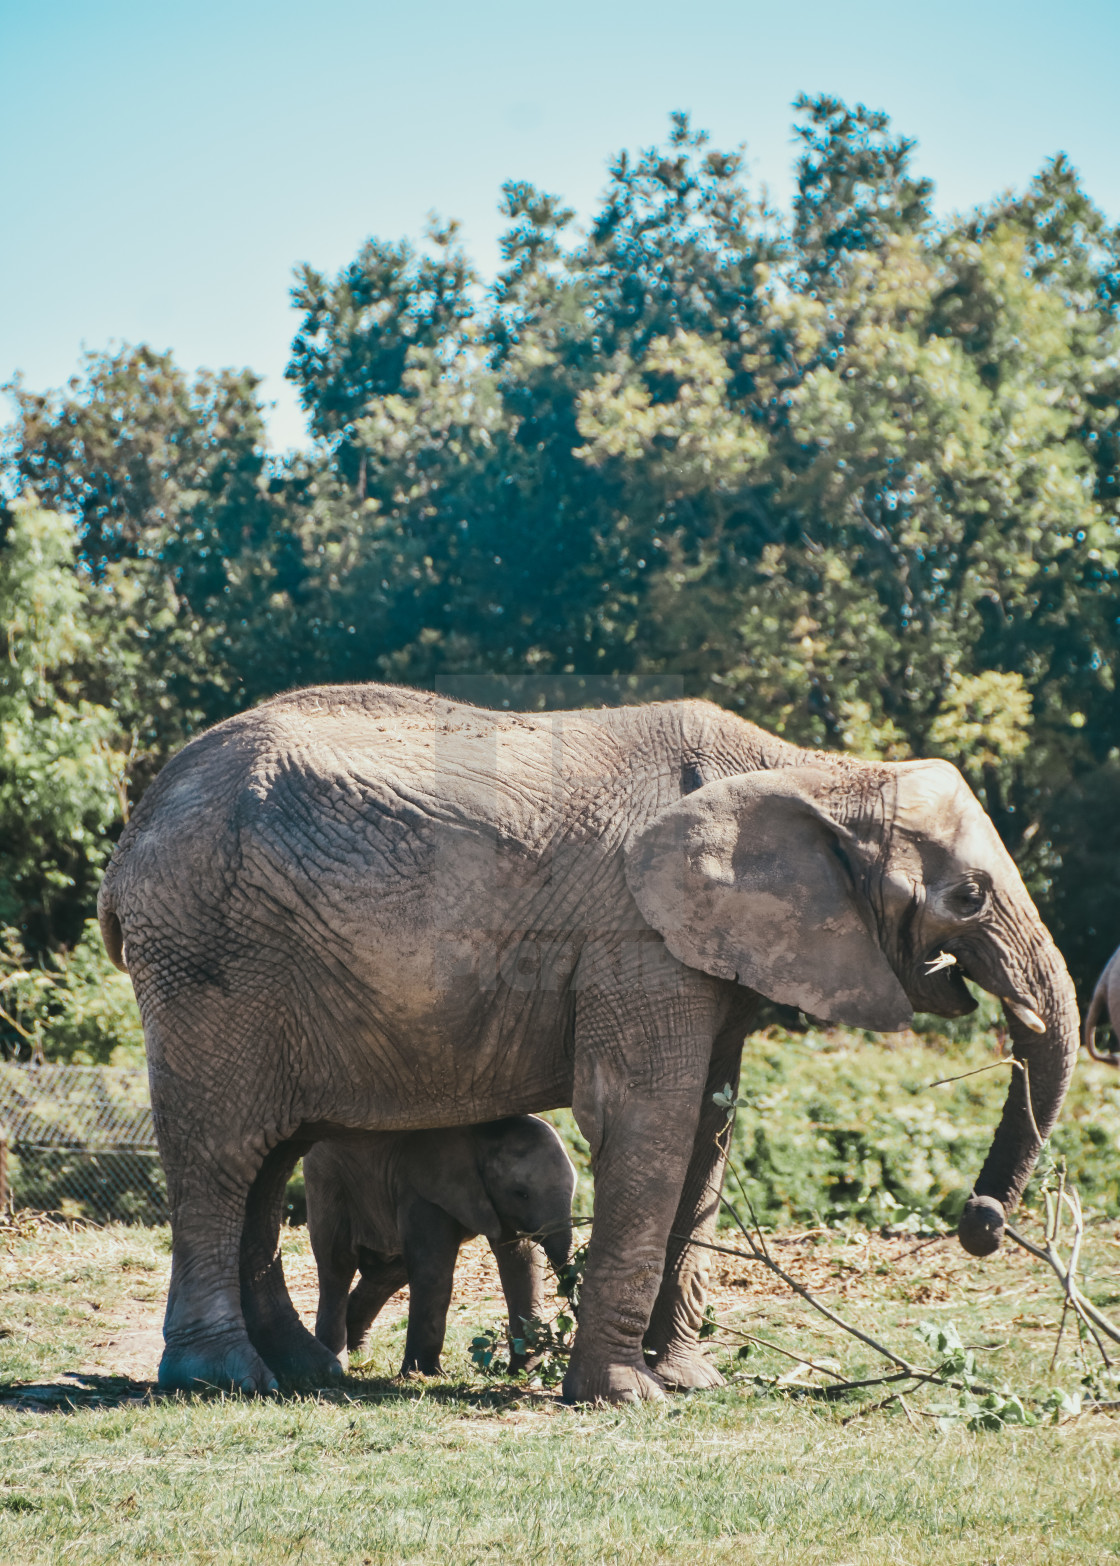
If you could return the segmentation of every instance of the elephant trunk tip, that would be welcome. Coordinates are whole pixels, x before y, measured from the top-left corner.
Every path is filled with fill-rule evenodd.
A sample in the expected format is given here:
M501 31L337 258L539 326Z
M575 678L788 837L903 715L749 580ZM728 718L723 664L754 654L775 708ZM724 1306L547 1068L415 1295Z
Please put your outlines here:
M558 1276L562 1276L570 1260L573 1242L571 1227L546 1234L543 1239L543 1247L548 1259Z
M964 1250L973 1256L985 1257L995 1253L1001 1246L1005 1224L1005 1212L1002 1204L995 1197L972 1195L966 1203L959 1222L958 1237Z

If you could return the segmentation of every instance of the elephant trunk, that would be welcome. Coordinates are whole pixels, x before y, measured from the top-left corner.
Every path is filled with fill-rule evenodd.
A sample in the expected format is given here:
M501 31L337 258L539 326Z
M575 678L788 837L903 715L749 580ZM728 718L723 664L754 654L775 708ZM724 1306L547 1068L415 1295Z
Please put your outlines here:
M561 1276L569 1261L573 1244L573 1232L570 1218L560 1218L552 1225L547 1226L541 1242L549 1261L557 1275Z
M1048 933L1040 931L1035 954L1012 986L1003 1006L1011 1034L1014 1060L1008 1094L989 1153L962 1214L958 1232L963 1249L976 1256L991 1255L1001 1244L1006 1213L1014 1209L1029 1179L1041 1149L1056 1123L1079 1049L1079 1018L1073 983Z

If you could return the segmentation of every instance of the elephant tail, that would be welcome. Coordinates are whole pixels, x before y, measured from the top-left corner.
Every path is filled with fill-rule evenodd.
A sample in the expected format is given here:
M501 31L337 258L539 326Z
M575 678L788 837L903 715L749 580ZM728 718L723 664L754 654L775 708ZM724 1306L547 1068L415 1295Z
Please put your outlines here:
M99 907L98 915L101 932L106 951L113 965L124 973L128 971L124 956L122 928L118 916L112 909Z
M99 893L97 905L98 919L104 945L108 956L115 967L124 972L128 972L125 954L122 926L114 905L113 884L115 879L116 859L115 854L105 874Z
M1082 1042L1087 1052L1092 1059L1114 1065L1120 1065L1120 1053L1097 1050L1095 1043L1095 1032L1105 1007L1108 988L1108 980L1112 965L1111 960L1099 977L1084 1018L1082 1032Z

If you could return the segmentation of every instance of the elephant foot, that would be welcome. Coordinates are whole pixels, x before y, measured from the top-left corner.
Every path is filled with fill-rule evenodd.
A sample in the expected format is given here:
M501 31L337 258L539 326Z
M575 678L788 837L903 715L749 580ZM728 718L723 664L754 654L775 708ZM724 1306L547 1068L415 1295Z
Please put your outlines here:
M187 1343L167 1343L159 1366L158 1385L162 1391L197 1391L214 1389L239 1391L248 1395L271 1395L278 1391L277 1377L253 1347L243 1332L238 1331Z
M725 1384L724 1379L707 1353L693 1345L670 1345L654 1359L652 1367L667 1389L680 1391L719 1387Z
M300 1387L320 1387L339 1383L343 1376L343 1367L338 1356L297 1322L284 1325L283 1330L254 1332L254 1340L269 1364L285 1384Z
M400 1378L405 1379L413 1377L436 1377L444 1375L439 1356L406 1355L398 1374Z
M611 1404L652 1401L664 1398L666 1389L660 1378L642 1362L619 1362L577 1363L574 1358L564 1379L562 1394L564 1403Z

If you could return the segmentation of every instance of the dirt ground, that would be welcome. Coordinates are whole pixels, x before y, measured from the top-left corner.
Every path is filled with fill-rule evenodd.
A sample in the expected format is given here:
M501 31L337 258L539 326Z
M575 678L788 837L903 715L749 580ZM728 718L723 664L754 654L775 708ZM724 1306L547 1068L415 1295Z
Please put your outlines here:
M920 1307L924 1312L967 1295L973 1307L998 1298L1005 1310L1018 1294L1035 1294L1041 1282L1037 1265L1021 1252L1010 1249L984 1271L962 1252L951 1235L928 1240L858 1231L847 1237L832 1231L812 1230L775 1236L770 1242L772 1259L795 1279L838 1310L888 1286L899 1305ZM81 1358L71 1369L74 1377L123 1376L140 1383L154 1379L162 1347L161 1327L170 1260L165 1247L147 1250L147 1261L131 1258L126 1247L119 1256L104 1256L105 1266L120 1279L120 1287L92 1289L85 1299L78 1276L66 1277L69 1312L84 1318ZM739 1256L710 1252L710 1298L717 1318L753 1317L761 1323L796 1302L787 1285L765 1266ZM486 1241L476 1238L461 1250L452 1309L467 1307L472 1325L497 1324L504 1312L497 1269ZM309 1328L314 1326L318 1280L305 1229L286 1230L283 1245L285 1272L295 1305ZM26 1299L39 1263L10 1251L0 1255L0 1295L14 1288ZM373 1331L385 1330L407 1313L407 1290L401 1290L387 1303ZM1045 1330L1056 1325L1056 1313L1027 1311L1019 1316L1022 1325ZM43 1252L44 1286L54 1286L60 1269L57 1248ZM744 1244L734 1232L720 1231L719 1244L734 1252ZM1120 1263L1120 1236L1107 1243ZM76 1253L89 1245L75 1234ZM559 1308L560 1301L552 1294L549 1307ZM910 1324L904 1313L896 1325Z

